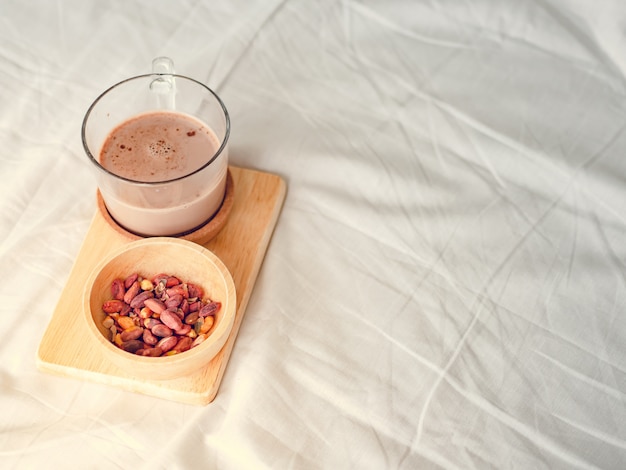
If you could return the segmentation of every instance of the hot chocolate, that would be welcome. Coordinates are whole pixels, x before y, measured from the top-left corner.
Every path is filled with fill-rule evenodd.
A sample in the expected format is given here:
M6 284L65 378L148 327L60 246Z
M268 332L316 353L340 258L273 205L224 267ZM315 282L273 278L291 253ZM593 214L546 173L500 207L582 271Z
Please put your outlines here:
M224 195L227 169L227 157L225 149L211 164L207 173L205 169L201 179L193 177L184 182L166 185L155 184L174 180L192 174L210 161L219 149L220 141L209 127L194 117L182 113L169 111L157 111L137 115L121 123L108 134L100 152L100 164L109 171L123 178L147 184L135 194L107 195L107 207L112 216L123 226L141 226L140 235L150 235L166 233L175 234L200 225L211 217L219 208Z

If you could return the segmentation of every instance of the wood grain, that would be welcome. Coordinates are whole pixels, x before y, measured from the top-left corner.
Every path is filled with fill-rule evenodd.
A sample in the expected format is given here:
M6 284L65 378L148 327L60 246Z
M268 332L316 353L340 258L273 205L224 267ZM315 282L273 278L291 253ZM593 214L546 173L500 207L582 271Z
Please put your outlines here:
M114 230L97 210L38 349L37 364L40 370L62 376L93 381L135 392L190 404L205 405L215 398L233 347L286 194L286 185L283 179L273 174L230 166L235 190L234 201L228 220L220 232L204 246L218 256L230 271L234 281L237 295L237 306L235 320L232 331L224 347L206 367L189 376L170 380L144 380L127 373L105 359L98 343L90 336L82 314L82 296L86 280L96 265L109 253L133 240L121 232Z

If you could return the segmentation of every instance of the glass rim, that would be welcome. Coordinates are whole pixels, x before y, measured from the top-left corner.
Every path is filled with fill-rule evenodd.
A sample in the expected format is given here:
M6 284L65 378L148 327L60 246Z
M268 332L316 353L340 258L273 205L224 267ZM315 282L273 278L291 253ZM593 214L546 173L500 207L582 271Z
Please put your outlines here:
M136 185L141 185L151 187L174 182L182 180L202 171L217 159L222 153L226 147L230 134L230 117L225 105L219 96L213 90L203 83L192 78L183 75L166 73L148 73L130 77L112 85L100 94L92 103L87 110L83 119L81 130L81 136L83 147L92 163L100 170L112 176L117 179ZM211 158L200 167L184 175L172 179L157 181L141 181L119 175L109 170L100 164L97 158L95 158L87 143L86 134L86 129L88 120L93 110L103 97L116 88L129 82L141 79L152 78L157 79L160 77L172 77L187 80L200 86L209 92L216 100L224 114L225 124L225 128L224 137L219 147Z

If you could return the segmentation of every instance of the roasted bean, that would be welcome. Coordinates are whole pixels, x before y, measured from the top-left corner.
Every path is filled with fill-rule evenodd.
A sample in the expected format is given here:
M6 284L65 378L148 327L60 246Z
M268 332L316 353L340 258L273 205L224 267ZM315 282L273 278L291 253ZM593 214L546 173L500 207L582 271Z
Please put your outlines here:
M140 291L141 290L140 285L138 281L134 281L127 290L123 298L124 302L130 305L132 300Z
M174 348L178 341L178 338L174 336L170 336L162 339L157 343L156 347L160 348L161 349L163 353L165 353L169 351L173 348Z
M151 332L156 336L160 337L160 338L172 336L173 332L172 329L165 325L165 324L160 323L151 328Z
M145 300L154 297L154 293L151 291L144 291L139 293L132 299L130 303L130 307L134 309L137 308L143 308L145 304L144 305Z
M138 350L143 348L144 347L144 343L140 340L134 339L135 340L130 340L122 343L121 348L126 351L131 353L135 353Z
M152 346L156 345L158 341L158 337L153 334L152 331L147 328L143 330L142 336L143 342L147 344Z
M120 279L116 279L112 282L111 289L111 293L113 298L117 300L123 301L126 290L124 286L124 282Z
M163 323L169 327L174 330L178 330L182 326L182 322L180 318L176 313L169 310L165 310L161 312L160 319Z
M186 351L190 349L193 342L193 339L187 336L183 336L185 337L180 338L176 344L176 345L171 349L180 353Z
M165 302L165 308L169 309L174 308L174 309L178 308L183 300L183 296L179 294L175 294L167 299Z
M221 303L219 302L212 301L202 307L199 314L201 317L212 316L216 314L220 309L221 307Z
M133 273L124 279L124 285L126 289L129 289L134 282L138 279L138 273Z
M199 312L197 311L193 312L192 312L187 315L186 316L184 320L185 323L191 325L197 322L197 321L199 317Z
M133 327L123 331L120 335L122 340L122 341L126 342L130 340L135 340L140 338L143 334L143 329L137 326L133 326Z
M144 302L145 307L147 307L154 312L158 314L160 314L167 308L165 303L162 301L158 299L154 298L147 298Z
M121 312L124 306L124 302L120 300L115 299L104 302L102 308L105 313L117 313Z
M179 336L187 336L192 330L192 329L191 325L187 324L182 324L180 328L175 330L175 333Z

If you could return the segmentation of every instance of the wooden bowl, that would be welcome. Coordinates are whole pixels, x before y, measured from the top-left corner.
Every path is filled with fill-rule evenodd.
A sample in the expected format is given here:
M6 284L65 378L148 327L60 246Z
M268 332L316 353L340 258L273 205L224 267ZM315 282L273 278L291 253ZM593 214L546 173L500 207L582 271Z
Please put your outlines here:
M113 363L132 376L148 380L165 380L189 375L205 367L222 348L228 338L234 323L236 308L236 294L233 280L228 270L218 257L208 250L198 244L185 240L167 237L154 237L131 242L113 253L96 267L87 280L83 297L84 317L91 335L100 345L104 360ZM197 346L184 352L169 356L147 357L136 355L119 348L110 341L110 331L102 324L106 316L102 309L103 302L112 299L111 286L114 279L119 278L123 279L136 272L149 279L161 272L175 276L184 282L190 282L202 287L206 298L221 302L221 309L216 315L214 324L207 339Z

